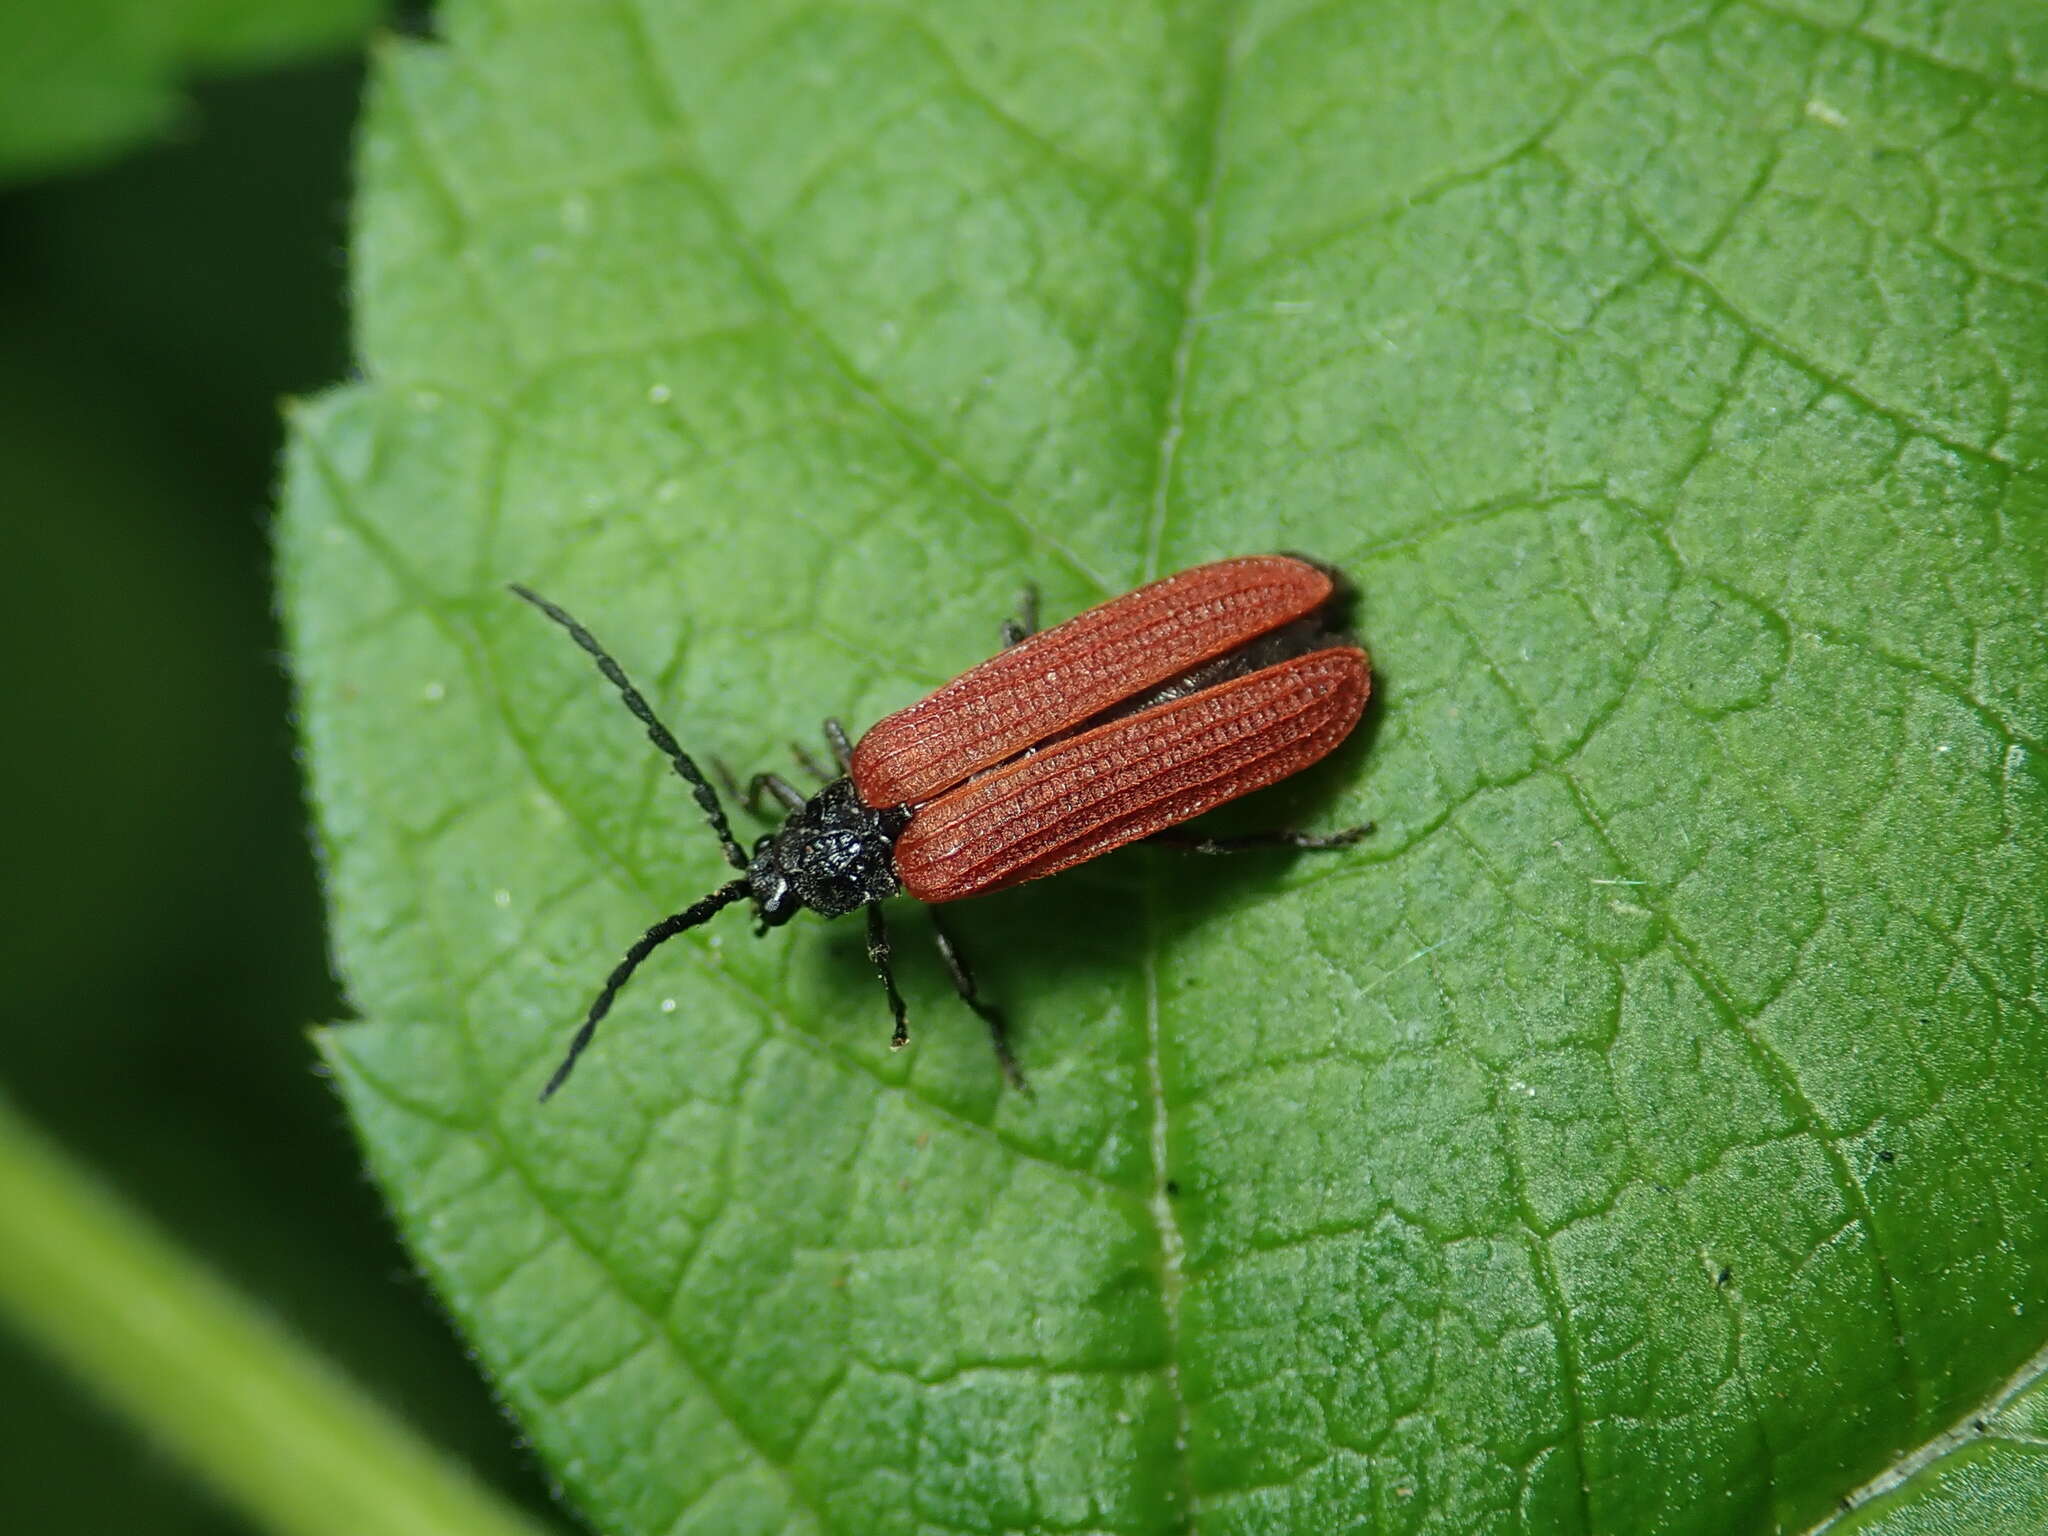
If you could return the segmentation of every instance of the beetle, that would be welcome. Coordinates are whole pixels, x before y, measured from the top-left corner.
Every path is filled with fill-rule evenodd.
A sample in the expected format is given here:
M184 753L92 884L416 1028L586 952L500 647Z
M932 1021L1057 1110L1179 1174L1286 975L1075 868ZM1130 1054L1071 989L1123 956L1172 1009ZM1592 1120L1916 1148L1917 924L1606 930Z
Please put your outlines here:
M550 1098L566 1080L627 981L657 947L742 899L751 899L758 935L808 909L830 918L866 909L868 956L887 994L897 1050L910 1038L880 903L902 892L933 907L1051 875L1139 839L1166 840L1205 854L1275 846L1320 850L1346 847L1371 830L1370 824L1322 835L1281 830L1225 839L1189 837L1174 830L1197 814L1302 770L1331 752L1355 727L1371 691L1370 662L1338 618L1348 592L1334 569L1293 554L1226 559L1169 576L1039 632L1031 594L1020 619L1003 624L1004 649L920 701L879 721L855 743L835 719L824 724L837 774L809 797L772 772L754 776L744 798L755 809L765 792L787 813L781 827L742 849L715 789L597 638L565 610L521 584L510 590L554 621L592 658L695 797L738 877L647 929L611 971L540 1097ZM934 936L957 993L985 1021L1005 1076L1024 1089L1001 1013L982 1001L958 947L934 912Z

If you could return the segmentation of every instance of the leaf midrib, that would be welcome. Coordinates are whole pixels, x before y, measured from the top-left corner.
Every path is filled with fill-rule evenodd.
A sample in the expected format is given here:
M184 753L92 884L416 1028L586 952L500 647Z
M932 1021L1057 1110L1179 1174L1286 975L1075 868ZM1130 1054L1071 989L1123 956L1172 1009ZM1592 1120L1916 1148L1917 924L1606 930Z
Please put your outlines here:
M1201 189L1190 205L1188 252L1160 417L1141 557L1141 577L1150 580L1159 574L1201 308L1211 279L1213 217L1222 179L1229 87L1242 7L1231 0L1216 19L1199 103L1190 120L1203 151L1190 168ZM1168 1191L1171 1122L1162 1061L1163 1024L1158 983L1157 876L1147 876L1144 887L1147 918L1142 943L1152 1186L1147 1201L1157 1249L1158 1291L1166 1349L1159 1370L1175 1415L1173 1451L1183 1530L1196 1530L1189 1408L1180 1381L1181 1347L1179 1303L1185 1245ZM895 407L802 307L748 235L730 199L701 161L692 161L692 176L732 248L763 294L798 327L835 371L888 422L894 434L939 473L962 484L984 505L1000 512L1041 545L1059 554L1073 571L1107 594L1115 586L1063 542L1036 525ZM656 111L673 126L681 145L692 141L689 119L653 66L652 42L639 0L615 0L635 43L645 90ZM1033 1157L1005 1142L1005 1151Z
M1202 303L1210 282L1213 214L1221 184L1230 77L1241 7L1232 1L1217 18L1199 106L1190 116L1203 152L1190 169L1201 188L1191 205L1188 254L1160 418L1142 553L1142 577L1151 580L1159 571ZM1195 1530L1195 1491L1190 1452L1190 1414L1180 1381L1180 1289L1184 1243L1168 1191L1170 1112L1164 1081L1156 925L1149 920L1158 898L1156 875L1144 884L1148 916L1143 947L1152 1187L1147 1202L1158 1250L1159 1298L1167 1352L1159 1370L1175 1412L1174 1454L1184 1530ZM748 235L725 191L700 161L691 162L693 178L737 256L769 301L791 319L831 366L887 421L895 434L937 472L962 484L984 505L1001 512L1038 543L1062 556L1074 572L1105 593L1114 586L1067 545L1038 526L924 432L861 372L799 303ZM652 42L639 0L615 0L631 34L648 98L685 145L693 139L687 116L653 66ZM1032 1156L1006 1143L1005 1151Z
M1216 20L1215 41L1195 121L1202 155L1190 169L1200 188L1190 207L1187 266L1177 291L1180 299L1167 388L1163 394L1142 555L1141 580L1158 578L1178 453L1185 426L1185 403L1202 308L1212 277L1213 220L1222 182L1231 77L1242 7L1233 0ZM1155 867L1143 879L1142 985L1145 1026L1145 1082L1149 1103L1149 1151L1153 1184L1147 1202L1157 1248L1158 1286L1165 1354L1159 1371L1174 1412L1174 1486L1179 1490L1181 1528L1191 1536L1198 1529L1197 1493L1192 1460L1191 1412L1181 1379L1183 1263L1186 1248L1170 1192L1171 1116L1164 1075L1158 931L1159 877Z

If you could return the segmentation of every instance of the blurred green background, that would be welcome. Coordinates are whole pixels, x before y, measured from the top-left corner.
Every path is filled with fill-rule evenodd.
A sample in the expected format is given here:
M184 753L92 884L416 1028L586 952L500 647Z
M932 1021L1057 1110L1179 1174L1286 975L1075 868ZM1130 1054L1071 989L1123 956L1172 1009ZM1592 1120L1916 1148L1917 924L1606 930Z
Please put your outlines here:
M0 754L10 909L0 935L7 985L0 1028L0 1092L165 1229L350 1371L398 1414L531 1508L548 1507L541 1480L400 1249L361 1169L338 1103L320 1080L303 1030L343 1008L327 966L269 580L268 531L283 398L346 376L345 197L361 66L347 60L197 86L174 137L129 150L106 165L0 191L0 555L6 571L7 751ZM12 1532L228 1533L252 1529L0 1326L0 1528Z

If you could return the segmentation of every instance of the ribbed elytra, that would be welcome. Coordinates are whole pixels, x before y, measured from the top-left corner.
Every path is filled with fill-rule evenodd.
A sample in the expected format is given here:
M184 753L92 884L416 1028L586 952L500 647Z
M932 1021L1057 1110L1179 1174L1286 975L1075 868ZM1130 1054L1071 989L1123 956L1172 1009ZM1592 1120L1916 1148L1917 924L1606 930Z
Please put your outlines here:
M744 898L752 902L759 934L808 908L828 918L866 909L869 955L889 999L897 1049L910 1037L879 903L901 891L934 906L1051 875L1143 838L1216 854L1260 847L1340 849L1368 833L1369 824L1324 835L1279 831L1226 839L1194 838L1175 829L1209 809L1298 772L1332 751L1355 727L1370 694L1370 660L1338 623L1339 583L1332 569L1293 555L1267 555L1219 561L1164 578L1036 634L1029 618L1005 624L1005 648L919 702L878 722L855 744L836 720L824 726L837 776L801 758L827 782L808 797L775 773L756 774L743 795L751 810L767 794L786 812L781 826L742 850L715 789L601 643L566 611L521 585L511 589L561 626L593 659L699 802L738 877L647 929L610 973L540 1097L559 1089L635 969L661 944ZM986 1022L1000 1065L1014 1087L1025 1089L1001 1013L979 999L971 973L941 919L931 914L938 947L961 998Z

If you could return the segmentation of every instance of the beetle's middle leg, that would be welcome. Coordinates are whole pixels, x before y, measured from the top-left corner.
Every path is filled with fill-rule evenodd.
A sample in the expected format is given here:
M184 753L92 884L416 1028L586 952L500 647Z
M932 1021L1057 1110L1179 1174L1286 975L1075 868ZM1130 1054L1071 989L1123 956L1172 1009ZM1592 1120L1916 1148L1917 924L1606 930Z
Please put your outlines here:
M900 1050L907 1045L909 1037L906 1005L893 975L890 941L879 903L867 906L867 945L869 958L886 990L894 1023L891 1044L892 1050Z
M843 724L837 718L829 717L823 723L823 733L835 764L841 776L851 773L853 744Z

